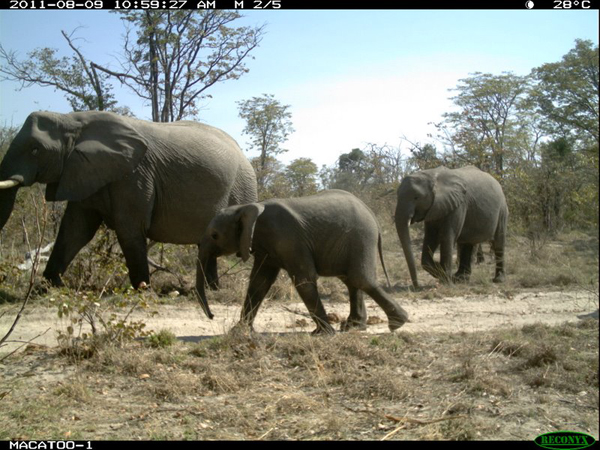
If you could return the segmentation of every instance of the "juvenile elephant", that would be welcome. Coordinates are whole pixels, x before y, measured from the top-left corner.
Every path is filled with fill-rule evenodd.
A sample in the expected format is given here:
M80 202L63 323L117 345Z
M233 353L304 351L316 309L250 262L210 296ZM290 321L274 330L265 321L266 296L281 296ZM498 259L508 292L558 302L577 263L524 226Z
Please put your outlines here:
M0 166L0 230L4 227L13 209L17 190L36 182L46 184L46 199L50 201L68 201L55 244L43 275L56 286L62 284L61 276L81 248L91 240L102 222L115 231L124 255L133 287L149 283L146 237L159 242L182 244L199 244L207 225L217 211L229 205L257 201L256 180L253 169L234 140L220 129L193 122L154 123L121 116L107 112L79 112L67 114L35 112L29 116L11 144ZM206 268L209 281L216 281L216 258ZM199 276L196 281L204 283L204 276Z
M458 244L459 269L454 276L455 280L468 280L471 272L471 263L474 245L488 241L492 243L495 255L496 267L494 282L504 281L504 252L508 211L504 194L500 185L492 176L473 166L458 169L450 169L443 167L416 172L404 178L397 191L397 205L395 215L396 228L400 239L414 287L418 288L418 283L414 258L412 253L409 226L416 222L425 221L425 233L422 252L422 267L434 277L447 281L451 280L452 257L455 244ZM434 262L433 255L440 246L440 263Z
M219 212L210 223L201 244L200 259L202 267L206 267L207 261L212 257L236 253L245 261L254 253L254 263L250 277L249 285L241 314L241 322L251 326L261 303L282 268L287 271L317 327L313 333L334 333L333 329L329 323L317 289L317 276L339 277L349 289L350 303L350 313L345 328L366 328L366 312L361 291L365 292L374 299L387 315L390 330L396 330L408 320L408 314L377 284L376 273L378 254L385 271L381 247L381 237L377 221L369 208L352 194L344 191L330 190L309 197L271 200L226 208ZM212 319L202 284L198 284L205 314Z

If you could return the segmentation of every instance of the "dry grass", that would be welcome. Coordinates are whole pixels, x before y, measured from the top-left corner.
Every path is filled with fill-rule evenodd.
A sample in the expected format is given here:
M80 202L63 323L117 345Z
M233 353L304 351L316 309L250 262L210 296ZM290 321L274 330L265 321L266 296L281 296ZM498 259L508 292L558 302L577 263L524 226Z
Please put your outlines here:
M65 359L52 350L25 352L14 358L10 366L1 366L3 381L0 420L4 425L0 438L149 439L422 439L434 440L491 439L532 439L552 425L588 432L597 431L598 397L598 321L583 321L579 325L567 324L556 327L537 325L516 329L466 334L396 334L374 335L351 333L318 339L305 334L263 335L235 332L190 344L179 342L165 348L155 348L141 341L119 349L107 346L89 359L65 366ZM56 368L64 365L68 374L59 377ZM36 370L26 369L34 362Z
M392 283L397 291L405 293L410 298L422 298L430 300L461 295L482 295L500 291L509 294L531 289L543 290L548 289L584 289L598 292L598 266L599 258L597 233L593 232L587 233L573 232L552 240L549 239L534 245L527 237L511 236L507 245L506 258L506 268L507 278L504 283L496 284L492 282L495 266L493 255L489 251L489 247L484 245L485 263L472 265L473 271L469 283L441 284L422 269L419 264L422 242L417 228L413 242L413 250L417 263L418 278L423 288L418 292L414 292L411 287L410 277L400 245L392 230L384 237L384 255ZM456 260L453 269L457 269ZM439 253L434 258L439 259Z

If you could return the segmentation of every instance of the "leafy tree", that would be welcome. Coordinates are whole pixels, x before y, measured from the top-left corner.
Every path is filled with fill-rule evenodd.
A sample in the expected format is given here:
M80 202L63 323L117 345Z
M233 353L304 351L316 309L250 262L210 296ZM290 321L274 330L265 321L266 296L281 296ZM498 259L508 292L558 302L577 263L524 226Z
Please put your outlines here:
M264 166L261 168L261 157L254 157L250 159L250 162L257 174L261 173L263 185L258 189L258 196L260 201L272 198L276 198L289 197L291 192L289 182L285 177L285 166L273 156L268 156L264 162Z
M341 154L337 161L336 167L330 168L322 168L320 177L325 187L329 189L340 189L355 193L358 193L367 182L370 177L373 168L368 165L366 154L358 148L354 148L348 153Z
M540 215L545 229L552 232L556 231L562 228L566 208L571 199L569 194L573 191L576 176L574 171L576 163L572 143L563 137L559 139L543 144L541 148L541 161L537 175L537 196Z
M369 158L368 154L358 148L354 148L348 153L341 154L337 162L337 170L335 174L332 187L347 190L351 192L357 193L369 184L375 170Z
M409 166L414 167L414 170L424 170L438 167L443 164L443 160L438 157L435 145L428 143L422 146L418 144L414 144L410 150L412 156L408 159Z
M572 134L580 140L591 140L598 146L599 139L599 48L590 41L584 40L575 40L575 47L570 51L558 62L545 64L533 70L532 74L537 83L532 92L532 97L541 113L547 120L546 130L548 134L561 136Z
M532 74L535 84L532 88L527 102L533 117L538 117L536 127L552 139L546 142L542 140L535 157L533 174L529 179L536 188L535 197L540 205L536 210L541 218L541 223L546 231L557 232L565 226L576 227L598 226L598 184L599 74L599 49L590 41L576 40L574 47L558 62L545 64L532 70Z
M505 72L499 75L476 73L470 77L462 80L455 90L459 93L451 99L460 110L443 114L444 121L437 125L444 143L450 149L451 157L462 165L471 164L494 173L502 179L511 160L516 158L513 142L522 123L518 115L520 104L527 92L528 78Z
M359 173L364 171L366 156L364 152L358 148L354 148L348 153L342 154L338 159L338 166L341 171L353 173Z
M340 189L349 191L371 204L380 204L380 199L394 191L401 177L407 169L405 160L402 156L400 148L387 145L379 145L371 143L366 145L363 150L356 148L347 153L341 154L335 166L328 167L324 166L320 169L319 175L323 187L329 189Z
M64 31L60 31L74 54L70 56L59 57L57 49L45 47L36 49L28 53L26 59L20 61L16 52L7 50L0 44L0 59L4 60L4 65L0 66L1 80L18 81L21 85L21 89L36 85L44 87L51 87L65 93L66 97L74 111L91 110L116 110L116 101L106 74L98 73L94 64L88 60L74 43L73 32L69 36Z
M18 132L19 131L19 127L5 125L0 127L0 161L8 149L10 144Z
M318 171L316 164L309 158L298 158L290 163L285 170L285 178L289 181L292 195L299 197L314 194L318 191L316 178Z
M269 159L287 151L280 147L294 131L291 120L290 105L283 105L270 94L264 94L260 97L254 97L248 100L238 101L239 116L247 121L243 133L251 137L250 150L255 150L259 152L258 160L255 166L257 173L257 178L259 193L267 186L268 166Z

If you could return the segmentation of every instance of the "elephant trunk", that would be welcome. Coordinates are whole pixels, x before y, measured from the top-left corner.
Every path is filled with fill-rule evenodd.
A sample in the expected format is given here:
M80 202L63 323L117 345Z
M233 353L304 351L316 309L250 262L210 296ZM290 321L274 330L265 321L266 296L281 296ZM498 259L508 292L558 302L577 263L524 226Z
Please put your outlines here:
M0 230L3 229L11 214L13 209L16 197L17 192L19 187L18 185L4 189L0 189Z
M201 307L204 312L209 319L213 319L214 316L210 310L206 294L206 287L207 279L206 275L208 270L210 255L206 245L202 245L198 256L196 286L196 289Z
M213 319L215 317L214 316L210 310L207 299L205 289L204 283L200 283L200 284L196 286L199 298L199 302L203 311L209 319Z
M410 221L410 217L406 218L398 217L396 219L396 227L403 250L413 285L416 290L419 287L417 278L415 261L412 250L411 241L409 230Z

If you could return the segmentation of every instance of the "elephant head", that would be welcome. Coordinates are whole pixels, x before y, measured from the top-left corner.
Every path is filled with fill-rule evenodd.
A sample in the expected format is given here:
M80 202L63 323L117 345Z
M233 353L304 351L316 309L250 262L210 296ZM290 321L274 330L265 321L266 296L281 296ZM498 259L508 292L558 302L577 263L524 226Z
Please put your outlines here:
M198 273L207 273L209 259L234 254L241 257L244 262L248 260L250 256L255 227L257 219L264 210L264 205L257 203L233 206L222 209L210 222L200 244ZM200 299L200 303L205 313L210 319L214 317L209 308L205 288L205 280L197 280L196 286Z
M85 199L106 185L122 178L133 171L144 156L147 149L147 141L118 115L106 112L92 112L61 114L46 112L35 112L30 115L14 139L0 165L0 229L3 228L13 209L17 190L20 186L29 186L36 182L47 184L46 199L50 201L76 201Z
M441 220L448 216L460 206L465 200L466 187L463 181L450 170L444 167L426 170L409 175L403 179L397 191L397 204L395 214L395 223L409 270L413 286L418 287L415 262L412 250L409 230L409 226L414 223L423 221L430 222Z

